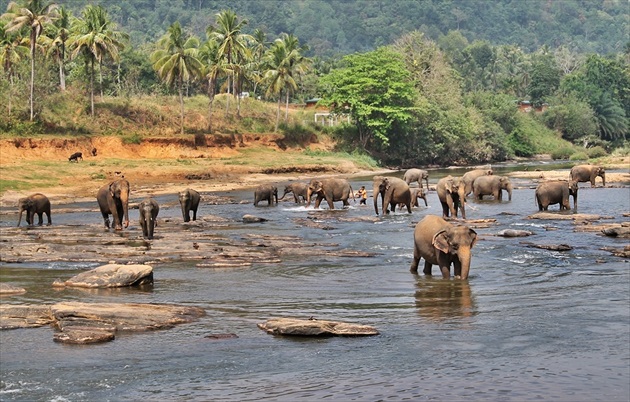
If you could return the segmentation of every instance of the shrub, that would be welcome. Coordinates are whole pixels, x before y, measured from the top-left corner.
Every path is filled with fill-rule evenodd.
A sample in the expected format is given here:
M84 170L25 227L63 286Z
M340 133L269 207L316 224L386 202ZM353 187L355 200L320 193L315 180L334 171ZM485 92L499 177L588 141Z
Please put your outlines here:
M578 161L587 160L588 158L588 156L586 152L580 151L573 154L569 157L569 160L574 161Z
M597 158L605 156L608 154L606 150L601 146L596 146L591 148L587 148L586 152L587 152L589 158Z
M123 144L140 144L142 141L142 137L140 134L136 133L133 133L122 136L122 140Z
M568 159L574 155L575 151L572 147L566 146L565 147L561 147L556 149L551 152L551 156L553 160L562 159Z

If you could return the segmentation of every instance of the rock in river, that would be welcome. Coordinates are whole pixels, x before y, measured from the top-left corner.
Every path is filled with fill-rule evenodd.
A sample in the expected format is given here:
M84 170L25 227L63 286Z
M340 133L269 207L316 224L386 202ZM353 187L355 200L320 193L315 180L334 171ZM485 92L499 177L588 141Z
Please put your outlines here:
M133 265L108 264L77 275L65 281L55 281L54 286L82 287L83 288L107 288L144 285L153 283L153 267L141 264Z
M380 333L374 327L363 325L333 321L319 320L311 318L307 320L290 318L275 318L259 324L258 327L273 335L311 336L366 336L377 335Z

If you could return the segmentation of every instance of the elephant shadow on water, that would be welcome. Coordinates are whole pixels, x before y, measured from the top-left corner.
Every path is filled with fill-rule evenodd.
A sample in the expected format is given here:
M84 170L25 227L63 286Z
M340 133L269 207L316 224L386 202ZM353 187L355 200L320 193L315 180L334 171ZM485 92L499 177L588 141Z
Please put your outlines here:
M477 310L469 283L465 281L447 281L436 278L418 276L416 284L415 299L415 303L418 310L418 314L422 317L432 321L442 321L454 318L465 318L477 315Z

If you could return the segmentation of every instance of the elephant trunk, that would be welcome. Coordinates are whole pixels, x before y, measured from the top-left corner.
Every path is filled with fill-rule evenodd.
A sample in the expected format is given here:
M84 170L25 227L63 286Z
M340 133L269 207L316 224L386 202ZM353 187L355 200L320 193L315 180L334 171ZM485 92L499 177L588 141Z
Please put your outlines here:
M509 200L510 202L512 198L512 190L513 188L511 184L509 185L508 185L507 189Z
M190 208L187 206L188 202L187 200L183 199L179 201L180 202L183 219L184 222L189 222L190 218L190 214L189 213Z
M153 218L152 213L149 209L149 211L145 211L145 215L149 217L145 218L147 221L147 238L152 241L153 237L155 224L155 220Z
M19 212L19 217L17 225L19 227L21 222L22 216L24 209L23 207L20 207ZM27 213L28 215L28 210Z
M126 191L122 191L121 194L120 199L122 203L123 212L124 220L124 228L128 228L129 224L128 207L128 200L129 194L128 190Z
M312 190L309 186L307 189L306 205L309 206L310 206L312 193Z
M460 247L457 253L459 259L461 264L461 279L465 281L468 277L470 268L471 258L471 247Z
M373 198L375 214L377 215L379 214L378 207L378 199L379 195L381 195L378 189L378 187L375 187L373 193Z
M605 177L605 172L601 172L600 176L601 176L603 183L604 188L606 186Z

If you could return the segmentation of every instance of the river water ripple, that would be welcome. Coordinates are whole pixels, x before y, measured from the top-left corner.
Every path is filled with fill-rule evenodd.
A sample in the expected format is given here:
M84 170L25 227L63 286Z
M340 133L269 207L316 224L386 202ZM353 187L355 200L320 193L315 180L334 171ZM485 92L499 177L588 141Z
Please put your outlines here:
M256 264L247 268L217 269L196 267L194 262L176 261L154 265L155 286L150 290L85 291L73 289L55 290L49 285L57 278L67 278L97 264L76 263L0 264L0 279L28 289L26 294L2 299L2 303L50 303L59 301L169 303L202 306L209 314L199 321L167 330L136 334L120 334L113 342L84 347L53 343L51 327L0 331L0 400L71 401L165 400L274 401L317 400L346 401L427 400L450 401L628 401L630 397L630 273L628 261L605 252L602 247L623 247L629 241L606 237L594 232L574 232L574 222L526 219L536 211L532 181L513 180L517 185L512 202L470 202L468 219L495 218L499 224L476 230L481 237L474 249L469 281L446 280L410 274L413 224L427 214L442 214L435 191L428 193L429 207L416 208L412 215L396 213L373 222L342 219L374 215L373 207L354 205L346 211L320 211L322 221L331 223L330 231L295 225L294 220L314 212L288 202L269 209L248 204L202 205L198 213L225 216L231 223L216 230L226 237L254 233L301 237L306 241L332 242L347 248L377 253L376 257L330 257L318 251L307 258L290 257L273 264ZM270 336L256 327L257 323L280 316L337 320L373 325L382 333L376 337L307 339ZM611 216L607 223L627 221L621 214L630 212L630 188L594 188L581 184L578 212ZM526 229L536 234L525 239L534 243L571 244L574 250L561 252L524 247L522 239L492 236L502 229ZM71 212L53 215L54 224L102 223L99 213ZM173 195L158 198L162 207L159 218L182 219ZM239 220L245 212L270 218L265 224L244 225ZM205 336L218 333L237 333L236 339L211 340ZM252 190L226 193L238 200L254 198ZM14 226L17 216L2 215L0 227ZM371 189L370 177L352 181L355 191L361 184ZM440 174L458 172L435 171L430 179L433 186ZM132 225L137 227L137 211L131 211Z

